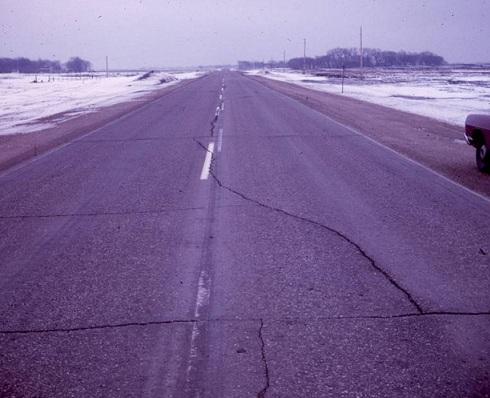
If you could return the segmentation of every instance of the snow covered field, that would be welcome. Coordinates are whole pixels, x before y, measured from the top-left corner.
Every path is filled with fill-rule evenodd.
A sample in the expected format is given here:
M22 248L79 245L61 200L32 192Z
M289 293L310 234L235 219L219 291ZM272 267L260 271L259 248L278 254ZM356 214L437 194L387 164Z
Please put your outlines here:
M128 72L126 73L113 73L106 77L104 73L85 74L81 76L64 74L39 75L21 74L0 74L0 135L31 132L52 126L56 123L84 113L91 112L100 107L134 99L150 91L174 84L181 80L199 77L203 72L182 72L170 73L156 72L144 77L144 72ZM50 117L49 123L44 119ZM37 83L32 82L37 79Z
M346 77L344 81L344 95L405 111L433 118L463 127L466 116L470 113L490 113L490 69L445 69L366 69L362 81L359 77L358 71L346 70ZM305 75L297 71L281 70L250 71L249 74L258 75L273 79L301 85L311 89L337 94L341 94L341 70L328 70L323 73L328 76Z

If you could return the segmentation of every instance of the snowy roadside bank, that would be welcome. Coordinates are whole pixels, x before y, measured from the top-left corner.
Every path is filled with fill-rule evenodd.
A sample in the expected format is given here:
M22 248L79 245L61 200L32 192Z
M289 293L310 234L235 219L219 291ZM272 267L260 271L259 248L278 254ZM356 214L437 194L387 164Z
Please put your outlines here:
M365 69L364 74L364 79L360 79L358 72L346 70L343 95L404 111L432 118L462 127L466 117L469 113L490 113L490 69ZM271 79L296 84L311 89L341 95L342 86L341 71L333 70L325 71L324 76L309 74L304 75L300 72L288 70L255 70L246 73L250 75L257 75Z
M350 97L333 94L324 91L314 90L299 85L258 76L250 76L249 78L269 88L285 95L325 115L333 121L353 130L352 134L348 134L344 137L331 136L326 132L325 139L357 140L361 136L365 136L403 155L472 190L490 198L490 181L487 176L479 172L475 165L475 150L464 142L463 137L464 128L428 117L407 112ZM351 156L347 151L344 156Z
M60 120L56 120L45 128L27 133L11 134L0 134L0 171L5 170L22 162L37 156L49 150L66 143L97 129L132 112L161 97L188 84L192 84L193 80L181 80L176 83L164 86L159 89L148 91L134 100L128 100L109 105L102 106L95 111L79 114L62 120L64 115L55 116ZM56 117L52 116L47 118L49 122Z
M135 100L152 91L173 85L183 80L195 78L201 76L204 72L182 72L170 73L156 72L152 73L136 72L117 73L106 77L104 73L92 73L80 75L56 74L31 75L27 74L0 74L0 135L34 132L52 127L64 121L83 114L92 112L100 108L123 102Z

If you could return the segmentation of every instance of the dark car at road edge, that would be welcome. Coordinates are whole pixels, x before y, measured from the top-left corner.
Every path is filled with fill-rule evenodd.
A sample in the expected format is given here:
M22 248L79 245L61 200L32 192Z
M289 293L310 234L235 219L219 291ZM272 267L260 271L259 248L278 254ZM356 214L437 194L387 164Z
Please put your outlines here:
M490 173L490 115L478 114L471 114L467 116L465 123L465 136L466 142L476 148L476 163L478 168L481 172Z

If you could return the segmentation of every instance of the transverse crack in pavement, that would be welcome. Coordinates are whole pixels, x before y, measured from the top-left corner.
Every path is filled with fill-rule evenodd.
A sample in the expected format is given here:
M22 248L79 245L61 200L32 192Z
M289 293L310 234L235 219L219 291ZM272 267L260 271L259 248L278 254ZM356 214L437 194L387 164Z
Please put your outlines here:
M257 395L257 398L264 398L267 391L270 386L270 377L268 364L266 355L265 350L265 342L263 336L263 329L264 323L262 317L260 320L260 325L258 335L261 345L261 359L263 363L264 367L265 385L262 389Z
M251 202L259 206L279 213L303 222L311 224L329 231L329 232L333 233L354 247L355 247L359 254L367 260L374 269L383 275L388 282L405 295L408 300L415 308L419 314L423 314L425 312L419 303L415 300L408 290L403 287L386 271L377 264L373 258L369 256L361 246L339 231L333 228L314 220L312 220L302 216L296 215L280 208L271 206L249 197L242 193L228 186L224 185L214 172L215 155L211 152L212 158L210 169L210 174L213 178L220 188L224 189L247 201ZM204 150L208 151L206 147L196 139L194 139Z
M151 321L145 322L132 322L113 324L104 324L98 325L84 326L69 328L58 328L44 329L14 330L4 330L0 331L0 334L42 334L46 333L67 332L74 332L95 330L108 329L112 329L128 327L135 326L150 326L155 325L178 324L182 324L200 322L196 319L178 319L174 320Z
M112 139L114 138L106 139L86 139L74 141L68 145L90 144L99 143L97 144L112 143L140 142L153 141L183 141L191 139L193 137L183 136L178 136L162 135L164 136L150 137L139 137ZM209 136L201 136L195 138L206 138Z
M188 208L169 208L165 209L145 210L132 210L124 211L116 212L118 211L110 212L98 212L76 213L59 213L55 214L35 215L18 215L0 216L0 220L5 219L20 219L43 218L75 217L83 217L106 216L116 216L137 215L158 214L162 214L176 212L183 212L190 211L203 210L205 207L192 207Z
M95 330L124 328L129 327L143 327L159 325L184 324L219 322L263 322L262 318L212 318L208 319L186 319L160 320L141 322L131 322L82 326L67 328L24 329L0 330L0 335L23 334L36 334L81 332ZM308 318L271 318L269 322L293 322L306 323L341 320L365 320L388 319L398 319L418 317L441 316L490 316L490 311L484 312L469 312L447 311L434 311L421 313L416 312L387 315L341 315L320 317Z

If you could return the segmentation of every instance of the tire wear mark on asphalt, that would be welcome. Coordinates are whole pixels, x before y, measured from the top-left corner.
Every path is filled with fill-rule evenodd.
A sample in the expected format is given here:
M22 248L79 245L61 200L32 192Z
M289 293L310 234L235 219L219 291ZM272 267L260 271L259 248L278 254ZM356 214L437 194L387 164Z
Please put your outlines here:
M383 275L388 282L402 293L404 294L407 299L415 308L419 314L423 314L424 310L407 289L403 287L385 270L377 264L373 258L369 256L363 248L358 244L341 232L333 228L314 220L288 212L286 210L263 203L244 194L222 183L222 182L216 175L214 171L214 166L216 158L213 153L210 168L210 174L220 188L224 189L249 202L256 204L256 205L295 219L324 229L334 234L355 248L360 255L365 258L374 269L382 275ZM209 151L202 143L195 139L193 140L206 151Z
M93 330L114 329L130 327L141 327L178 324L211 323L228 322L259 322L263 319L251 318L210 318L208 319L187 319L159 320L143 322L131 322L82 326L67 328L24 329L0 330L0 335L29 334L68 333L89 331ZM486 312L467 312L435 311L431 312L417 313L419 312L388 315L366 315L352 316L344 315L321 317L316 317L312 319L294 318L271 318L270 322L297 322L303 324L326 321L359 320L376 320L401 319L421 317L440 316L490 316L490 311ZM258 337L261 338L261 333Z
M265 349L265 342L263 336L263 331L264 323L262 317L260 320L260 325L258 333L258 337L260 341L261 345L261 358L264 367L265 385L262 389L257 395L257 398L264 398L267 391L270 386L270 377L268 364Z

